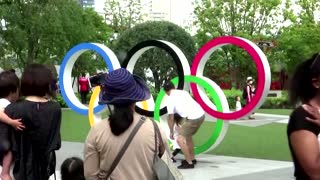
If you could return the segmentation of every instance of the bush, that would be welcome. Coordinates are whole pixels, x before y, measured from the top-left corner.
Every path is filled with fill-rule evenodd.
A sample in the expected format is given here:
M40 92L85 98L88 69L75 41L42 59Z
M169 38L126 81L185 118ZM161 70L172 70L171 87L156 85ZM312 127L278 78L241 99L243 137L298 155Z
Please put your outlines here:
M292 108L292 107L289 102L287 97L283 97L283 96L279 98L273 97L268 97L265 101L261 107L261 108L268 109L288 109Z
M68 108L67 104L66 103L61 95L62 94L57 94L55 98L53 99L56 101L60 104L61 108ZM91 95L92 95L92 92L89 92L87 96L87 103L89 103ZM76 96L79 100L81 103L80 93L76 93Z
M235 109L236 104L236 100L237 96L239 96L241 101L242 106L244 106L246 102L245 103L245 99L242 98L242 91L240 90L234 89L230 89L232 90L225 90L223 91L226 96L229 106L230 109Z
M287 91L283 91L282 94L282 96L278 98L276 97L267 97L265 101L262 105L261 108L268 109L287 109L291 108L291 106L288 99L288 95ZM235 109L236 99L237 96L240 96L242 105L245 105L246 102L245 101L242 97L242 90L230 89L232 90L224 90L224 92L227 98L229 105L230 109Z
M68 107L66 103L60 94L57 94L55 98L54 99L60 104L61 108L67 108Z
M266 109L288 109L292 108L289 102L288 97L288 93L285 91L282 92L282 97L279 98L275 97L267 97L261 108ZM230 110L235 109L236 101L236 97L238 96L240 97L242 106L246 105L245 104L245 100L242 97L242 90L232 89L230 90L225 90L223 91L226 96L229 106ZM58 94L55 99L60 104L62 108L66 108L68 107L64 100L60 94ZM87 102L89 103L92 93L90 92L87 97ZM154 90L151 90L152 94L156 99L157 95ZM76 93L76 95L80 102L80 94L78 93ZM208 97L213 101L213 100L207 92Z

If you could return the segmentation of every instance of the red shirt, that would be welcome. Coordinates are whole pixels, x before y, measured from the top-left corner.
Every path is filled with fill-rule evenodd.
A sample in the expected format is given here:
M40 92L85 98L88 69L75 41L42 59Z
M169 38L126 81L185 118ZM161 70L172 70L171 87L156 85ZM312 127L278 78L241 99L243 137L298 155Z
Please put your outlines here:
M87 91L88 91L89 84L88 79L84 77L80 77L78 82L80 87L80 91L84 92Z

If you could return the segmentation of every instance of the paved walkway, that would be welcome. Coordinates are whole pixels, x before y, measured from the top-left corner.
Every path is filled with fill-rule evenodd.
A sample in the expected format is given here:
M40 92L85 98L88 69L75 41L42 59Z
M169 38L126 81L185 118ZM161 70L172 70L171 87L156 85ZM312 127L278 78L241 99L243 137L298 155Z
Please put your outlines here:
M235 121L232 121L229 123L243 126L255 127L264 125L272 123L280 123L287 124L289 119L289 116L278 115L274 115L264 114L256 113L254 117L256 118L254 120L244 119L239 120Z
M202 154L197 157L198 163L194 169L182 170L181 171L185 178L185 180L192 180L196 179L207 180L233 180L237 179L256 180L259 178L259 180L269 180L273 178L272 180L287 180L292 179L292 162L253 159L233 157L221 156L210 155L206 154ZM65 159L69 157L76 156L82 158L83 156L83 144L79 143L63 142L61 150L57 152L57 174L58 180L60 180L60 173L59 169L62 163ZM177 160L182 159L182 155L178 155ZM179 163L175 164L179 166Z
M193 180L197 179L206 180L237 180L241 179L248 180L293 180L293 166L292 162L276 161L233 157L209 155L205 154L201 155L197 156L198 163L194 169L185 170L181 170L186 180ZM57 180L60 180L60 166L65 159L74 156L83 158L83 143L62 142L62 148L57 153L57 164L56 168ZM256 120L241 120L232 122L233 124L249 126L257 126L272 123L287 123L288 119L288 116L271 115L261 114L256 114ZM182 155L178 155L177 159L182 159ZM52 176L51 180L55 179Z

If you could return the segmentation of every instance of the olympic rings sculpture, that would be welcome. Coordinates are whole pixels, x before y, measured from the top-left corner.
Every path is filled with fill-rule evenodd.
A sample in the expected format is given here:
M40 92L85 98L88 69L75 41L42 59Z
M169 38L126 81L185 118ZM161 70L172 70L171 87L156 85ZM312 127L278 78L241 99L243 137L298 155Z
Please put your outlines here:
M248 115L261 106L268 94L271 81L271 75L269 63L265 55L257 45L250 41L241 37L229 36L224 36L213 39L200 48L192 63L191 70L187 59L184 54L177 46L169 42L161 40L149 40L139 43L129 51L122 65L121 65L113 52L107 47L102 44L92 43L85 43L77 45L70 50L68 52L64 58L60 68L59 77L59 81L62 96L69 107L74 111L83 115L88 115L91 127L96 122L101 120L101 116L98 113L105 107L97 104L100 91L99 87L95 88L89 102L89 107L84 106L77 98L74 93L72 88L71 73L75 62L81 54L87 51L94 51L102 57L106 64L109 71L122 67L127 69L132 72L138 59L143 53L152 48L160 48L166 51L173 59L178 71L178 76L171 81L177 86L177 89L182 89L189 90L189 86L185 82L191 83L190 87L195 99L205 111L209 115L214 118L217 118L214 130L205 143L195 148L195 153L197 154L209 151L218 146L223 139L228 129L229 120L236 120ZM234 45L243 48L251 57L255 63L258 75L258 81L256 89L256 93L251 102L242 109L235 112L230 112L227 99L222 90L215 82L203 76L204 67L210 56L216 50L225 45ZM136 104L136 110L141 114L149 117L153 117L158 122L164 122L160 117L167 113L165 103L165 94L162 89L154 102L152 96L150 99ZM205 90L207 90L213 99L213 103L206 95Z

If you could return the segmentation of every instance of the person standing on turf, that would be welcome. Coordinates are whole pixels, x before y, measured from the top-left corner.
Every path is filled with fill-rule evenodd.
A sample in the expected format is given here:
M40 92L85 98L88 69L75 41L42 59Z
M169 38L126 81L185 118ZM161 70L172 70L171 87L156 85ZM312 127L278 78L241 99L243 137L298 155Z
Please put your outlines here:
M246 82L246 86L244 91L245 97L244 95L244 99L246 99L246 105L247 105L252 101L254 94L255 89L253 83L254 81L252 77L248 77ZM252 113L249 117L249 119L255 119L253 115L255 113Z
M87 102L87 96L89 92L89 81L87 77L86 79L85 73L82 73L82 75L79 79L78 81L79 85L81 98L81 102L82 104L86 104Z

